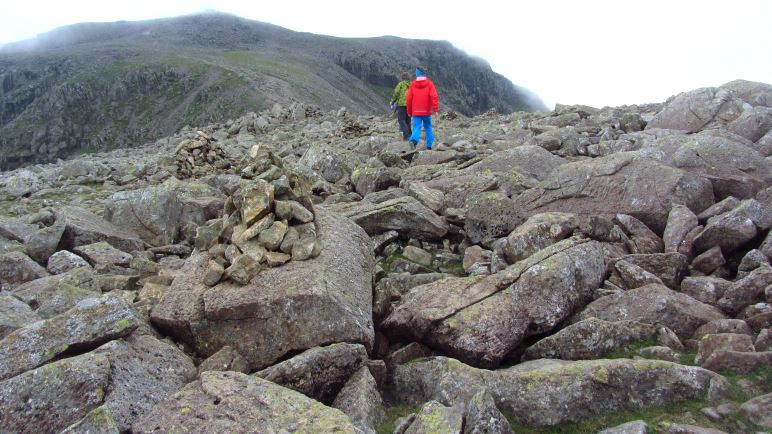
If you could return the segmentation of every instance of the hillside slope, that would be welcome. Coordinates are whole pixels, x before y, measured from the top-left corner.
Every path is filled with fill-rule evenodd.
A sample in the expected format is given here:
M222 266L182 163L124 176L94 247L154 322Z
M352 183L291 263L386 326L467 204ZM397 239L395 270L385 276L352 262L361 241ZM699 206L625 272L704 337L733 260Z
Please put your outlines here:
M473 116L492 108L504 113L545 109L539 98L492 71L484 61L470 57L447 42L408 40L393 37L346 39L295 32L272 25L223 14L208 14L139 22L89 23L60 28L35 39L3 47L0 57L0 169L7 169L30 163L50 161L77 153L139 145L153 138L173 133L184 126L222 121L271 107L275 103L308 102L327 110L343 107L360 114L383 113L391 88L396 84L398 72L425 63L440 91L442 108Z

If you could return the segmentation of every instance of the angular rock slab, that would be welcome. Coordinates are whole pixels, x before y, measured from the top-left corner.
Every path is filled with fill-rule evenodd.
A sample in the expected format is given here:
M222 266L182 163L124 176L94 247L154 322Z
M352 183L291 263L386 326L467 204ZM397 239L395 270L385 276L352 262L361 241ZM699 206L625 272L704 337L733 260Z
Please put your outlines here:
M593 317L608 321L617 321L630 320L650 324L660 324L672 329L680 338L690 338L697 328L710 321L727 318L719 309L701 302L686 295L669 289L662 285L652 284L642 287L603 297L591 303L581 312L575 316L574 320L578 321Z
M93 409L102 404L110 373L110 364L105 356L90 353L53 363L0 382L0 427L5 432L38 434L44 432L59 432L83 418Z
M25 303L17 298L6 293L0 293L0 340L15 330L40 320L40 317Z
M756 397L742 404L740 408L743 414L751 420L755 424L763 428L772 428L772 393Z
M422 342L431 347L445 352L475 366L494 367L528 335L547 332L590 300L590 295L603 281L607 264L607 256L602 244L594 241L568 239L555 244L491 276L444 279L414 288L403 301L381 324L381 329L392 337Z
M290 359L255 373L255 375L296 391L327 404L331 404L348 379L367 362L367 353L364 346L357 344L338 343L323 347L312 348Z
M362 367L355 373L350 378L338 394L331 406L342 411L351 419L352 423L360 429L366 432L374 432L376 427L386 416L384 409L384 404L375 380L368 367Z
M106 295L98 299L86 299L68 311L52 318L34 323L12 332L0 342L0 346L3 350L0 354L0 379L6 379L35 368L69 351L84 351L129 334L139 326L139 322L129 305L119 297Z
M202 224L209 219L215 218L217 213L202 204L198 206L192 198L223 196L220 192L214 188L205 184L191 182L185 183L184 187L172 183L136 190L115 192L105 203L104 219L112 224L135 232L145 241L156 246L172 244L176 241L179 229L187 223ZM224 201L220 199L219 211Z
M280 267L264 270L243 287L225 282L210 288L202 284L209 258L203 255L192 255L179 275L151 313L151 322L164 333L188 344L204 357L210 356L226 345L233 347L246 359L252 371L269 366L287 354L337 342L360 343L371 349L374 338L372 318L372 274L373 260L369 237L350 220L320 208L316 214L322 246L320 256L303 262L292 261Z
M256 430L268 433L291 432L322 433L356 433L355 428L341 411L328 407L303 395L260 378L239 373L209 371L201 374L200 379L188 384L181 390L162 401L132 426L132 433L139 434L166 432L252 432Z
M196 377L196 369L193 361L178 348L148 335L140 335L136 333L124 339L112 341L98 348L92 353L104 355L110 363L111 371L109 382L105 390L104 401L121 432L128 432L133 422L146 413L157 403L181 388Z
M102 241L106 241L114 247L125 252L140 251L144 249L144 243L135 232L115 225L85 209L72 206L63 206L57 213L57 220L64 224L65 228L61 247L66 250L72 250L73 247L90 244Z
M370 235L374 235L391 230L395 230L406 236L421 239L437 239L443 237L447 232L449 227L445 220L414 198L406 195L376 203L371 203L366 200L349 204L337 204L329 208L350 218L359 225Z
M468 400L481 389L488 389L500 411L517 422L529 426L550 426L568 422L574 422L600 414L609 414L629 407L639 409L671 404L682 401L708 397L728 384L722 376L702 368L690 367L663 361L618 359L570 362L544 359L524 363L510 368L492 371L474 368L455 360L444 357L432 357L396 366L391 381L392 390L396 391L396 399L403 404L414 405L434 399L448 405L460 404Z
M531 215L551 211L566 212L581 215L599 215L611 218L617 214L625 214L635 217L653 230L660 233L665 229L672 203L680 203L693 210L701 211L714 203L713 189L710 181L641 156L634 152L622 152L607 156L561 165L536 187L526 191L516 198L516 205L524 209Z
M527 349L523 355L524 360L529 360L543 358L554 358L566 360L597 359L610 352L633 342L649 340L655 337L657 329L653 325L630 321L609 322L592 317L566 327L554 334L539 341Z

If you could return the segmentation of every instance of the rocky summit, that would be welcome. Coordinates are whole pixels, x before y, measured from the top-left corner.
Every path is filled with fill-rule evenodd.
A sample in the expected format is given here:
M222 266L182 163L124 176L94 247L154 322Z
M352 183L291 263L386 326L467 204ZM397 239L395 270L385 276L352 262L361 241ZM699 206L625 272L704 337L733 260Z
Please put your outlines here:
M433 150L413 150L401 141L395 119L303 103L275 104L226 121L191 126L142 146L19 168L0 174L0 431L26 433L273 432L342 433L754 433L772 428L772 85L737 80L718 87L690 90L661 103L618 107L558 106L551 112L486 113L470 117L450 109L434 118L437 140Z

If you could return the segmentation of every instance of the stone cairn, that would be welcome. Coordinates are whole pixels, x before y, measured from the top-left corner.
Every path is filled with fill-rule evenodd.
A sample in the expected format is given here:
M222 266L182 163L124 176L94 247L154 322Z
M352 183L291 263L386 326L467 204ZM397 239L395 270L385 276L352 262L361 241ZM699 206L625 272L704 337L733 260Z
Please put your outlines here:
M177 168L177 178L182 179L204 176L214 170L225 171L231 166L231 162L227 160L227 155L220 145L212 138L202 131L198 130L195 138L182 140L175 149L175 164Z
M224 280L229 280L244 286L265 267L275 267L283 265L291 260L300 261L318 256L321 248L315 222L315 212L310 198L299 177L284 167L283 161L272 152L266 150L256 144L242 163L242 181L240 187L226 200L223 218L212 220L197 229L195 240L196 249L209 252L210 260L204 283L210 287Z

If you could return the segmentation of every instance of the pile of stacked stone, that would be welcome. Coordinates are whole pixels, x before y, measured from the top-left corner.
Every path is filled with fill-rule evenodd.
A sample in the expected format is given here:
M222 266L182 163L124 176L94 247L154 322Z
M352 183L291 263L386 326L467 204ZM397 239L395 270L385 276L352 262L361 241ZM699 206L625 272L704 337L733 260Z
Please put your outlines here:
M281 266L291 260L300 261L318 256L321 248L315 222L315 212L308 193L301 185L299 178L284 166L281 159L271 152L255 145L243 162L241 186L226 201L223 218L213 220L198 228L195 241L196 249L209 252L210 260L204 283L210 287L225 279L242 285L246 284L264 268Z
M231 164L228 160L226 154L220 145L212 138L202 131L196 131L196 137L182 140L175 149L175 164L177 168L177 177L181 179L204 176L212 172L213 169L223 171L229 168Z
M369 135L370 133L369 128L361 123L356 119L352 117L345 117L341 123L338 130L338 135L345 138L354 138Z

